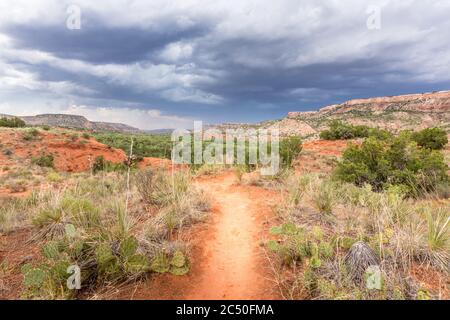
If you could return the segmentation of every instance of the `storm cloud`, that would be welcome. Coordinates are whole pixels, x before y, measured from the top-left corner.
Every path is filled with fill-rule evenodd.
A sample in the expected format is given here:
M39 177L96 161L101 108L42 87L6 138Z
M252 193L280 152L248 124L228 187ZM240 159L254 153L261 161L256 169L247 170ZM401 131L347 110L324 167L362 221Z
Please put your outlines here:
M256 121L283 117L288 111L313 109L354 98L390 95L450 89L450 3L446 1L417 0L401 1L365 1L359 0L337 1L287 0L277 1L140 1L111 1L107 2L39 0L34 2L5 0L0 3L0 113L23 114L46 112L77 112L95 120L103 120L107 117L146 129L166 127L188 127L195 118L208 122L241 121ZM66 27L72 4L81 12L81 28L73 30Z

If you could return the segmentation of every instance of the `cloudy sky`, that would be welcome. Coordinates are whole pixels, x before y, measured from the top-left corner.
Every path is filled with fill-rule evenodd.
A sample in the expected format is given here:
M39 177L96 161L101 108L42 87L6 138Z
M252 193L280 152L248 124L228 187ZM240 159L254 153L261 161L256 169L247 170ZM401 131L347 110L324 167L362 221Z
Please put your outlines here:
M193 120L203 120L207 123L257 121L283 117L288 111L313 109L354 98L391 95L450 89L450 1L446 0L331 0L327 1L307 0L172 1L162 0L71 1L59 0L0 0L0 113L23 115L46 113L70 113L83 115L92 120L122 122L144 129L190 127Z

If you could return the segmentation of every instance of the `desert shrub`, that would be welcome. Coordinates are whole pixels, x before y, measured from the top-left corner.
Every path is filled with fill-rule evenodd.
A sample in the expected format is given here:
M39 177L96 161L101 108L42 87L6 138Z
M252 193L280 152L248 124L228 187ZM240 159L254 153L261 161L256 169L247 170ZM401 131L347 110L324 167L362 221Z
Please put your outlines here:
M8 127L12 128L25 127L25 122L19 118L15 117L13 118L9 118L3 117L1 118L0 119L0 127Z
M82 136L84 139L89 140L91 137L92 136L88 133L83 133Z
M326 140L352 139L358 137L368 137L368 128L361 126L355 126L344 123L338 120L333 120L329 125L329 130L322 131L320 134L320 138Z
M70 138L71 142L75 142L79 139L79 135L76 133L74 133L70 135Z
M42 167L46 167L53 168L54 166L54 158L53 154L49 153L51 154L43 154L37 157L33 157L32 160L32 164L34 164Z
M325 130L320 133L320 138L326 140L343 140L350 139L371 137L375 137L379 139L387 139L392 136L389 132L376 128L371 128L367 126L361 125L355 125L347 124L338 120L333 120L330 124L328 130Z
M438 150L443 149L448 142L447 133L443 129L439 128L428 128L412 134L412 140L416 142L420 146L434 150Z
M110 172L123 171L127 169L127 166L123 163L114 163L110 161L104 160L106 159L102 156L97 156L92 166L92 169L94 173L96 173L102 171Z
M52 128L51 127L47 125L44 125L40 127L45 131L48 131Z
M57 183L63 181L63 177L57 172L53 171L47 174L47 177L46 177L49 182L52 182Z
M302 149L302 142L300 138L298 137L287 137L289 138L285 138L280 141L279 151L280 157L280 162L281 166L287 168L292 166L293 161L297 158L300 153Z
M338 165L335 171L335 177L343 181L353 183L360 187L368 183L377 191L388 188L391 185L402 185L406 187L411 195L417 195L422 194L427 191L433 191L437 185L448 182L447 167L442 154L437 151L418 147L415 143L410 141L406 135L402 135L388 142L378 140L374 138L369 138L364 141L361 146L351 144L344 152L342 160Z
M23 139L26 141L30 141L36 138L39 134L39 130L35 128L31 129L30 129L23 134Z
M105 168L106 162L103 156L97 156L93 164L92 169L94 173L101 171L103 171Z

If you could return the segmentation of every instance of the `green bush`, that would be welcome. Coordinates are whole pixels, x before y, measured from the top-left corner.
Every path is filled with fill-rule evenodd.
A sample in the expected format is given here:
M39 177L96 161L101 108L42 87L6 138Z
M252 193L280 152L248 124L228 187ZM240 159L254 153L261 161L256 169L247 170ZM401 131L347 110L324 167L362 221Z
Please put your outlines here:
M412 139L420 146L434 150L438 150L443 149L448 142L447 133L443 129L437 128L428 128L421 131L412 134Z
M32 163L39 166L44 167L54 168L54 158L53 154L49 154L45 155L43 153L43 155L36 157L32 158Z
M344 123L338 120L333 120L329 126L329 130L322 131L320 134L320 138L326 140L343 140L350 139L371 137L375 137L379 139L387 139L392 136L388 131L361 125L353 125Z
M26 141L30 141L37 137L39 134L39 130L34 128L33 128L24 133L23 138Z
M279 153L280 155L280 163L282 167L290 167L292 166L292 162L297 158L300 153L302 149L302 142L300 138L298 137L289 137L281 140L280 143Z
M123 171L127 169L127 167L124 163L120 163L116 164L106 160L103 156L98 156L95 160L92 169L94 173L96 173L102 171L110 172Z
M25 127L25 122L19 118L15 117L13 118L9 118L4 117L0 118L0 127L7 127L14 128L21 127Z
M418 195L424 192L433 191L439 185L443 183L448 183L447 166L441 153L437 151L418 147L416 143L410 140L410 135L403 133L391 141L382 141L372 137L365 140L360 146L352 144L345 150L342 160L338 165L334 173L337 178L343 181L353 183L359 186L369 184L377 191L388 188L392 185L397 185L404 186L408 190L410 195Z
M171 157L172 143L170 135L153 135L139 134L133 135L121 133L97 133L93 135L96 140L111 147L121 149L128 154L130 150L131 138L134 140L133 149L133 155L141 159L144 157L154 157L170 159Z

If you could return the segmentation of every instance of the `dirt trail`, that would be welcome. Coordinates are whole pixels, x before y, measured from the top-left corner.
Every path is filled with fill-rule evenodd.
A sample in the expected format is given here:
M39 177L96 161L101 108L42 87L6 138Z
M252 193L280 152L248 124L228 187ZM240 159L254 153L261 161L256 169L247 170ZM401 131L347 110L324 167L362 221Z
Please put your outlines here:
M205 180L199 182L200 186L208 190L213 196L217 206L217 212L213 217L214 238L205 244L204 253L207 257L199 282L194 290L187 295L185 299L259 299L267 297L267 281L261 271L263 264L259 244L262 225L260 213L257 209L256 204L257 199L251 199L248 192L243 192L242 188L234 186L236 179L233 174L225 176L221 179Z
M270 276L266 261L260 244L262 239L268 235L269 221L273 215L268 203L274 200L273 194L266 190L257 187L236 185L236 179L233 173L229 172L215 177L203 177L197 180L196 184L207 191L212 196L212 209L211 216L206 223L200 224L191 228L188 232L192 248L192 263L190 272L185 276L179 277L168 274L160 275L151 278L147 281L120 290L115 298L120 299L184 299L188 300L235 299L277 299L272 281L268 280Z

